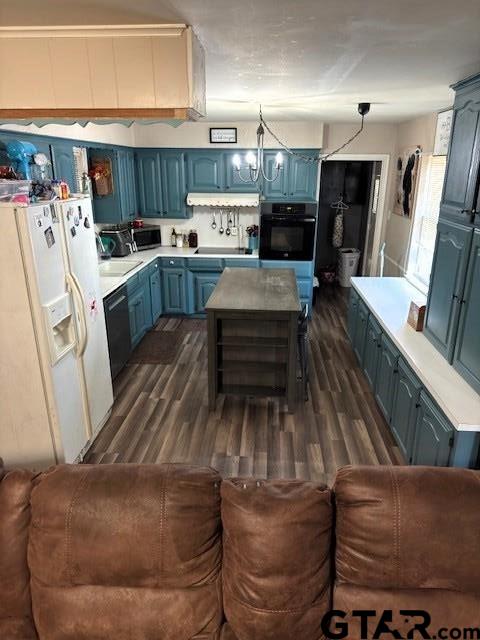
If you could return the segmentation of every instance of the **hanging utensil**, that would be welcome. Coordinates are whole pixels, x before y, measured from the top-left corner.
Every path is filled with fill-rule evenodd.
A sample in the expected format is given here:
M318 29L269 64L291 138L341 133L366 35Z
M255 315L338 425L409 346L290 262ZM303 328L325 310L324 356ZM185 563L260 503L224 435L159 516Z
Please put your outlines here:
M225 231L223 225L223 210L220 210L220 226L219 231L220 235L223 235L224 231Z
M217 228L216 219L216 215L214 210L213 213L213 220L211 224L211 228L215 230Z
M233 223L232 221L231 210L230 210L227 215L227 227L225 232L227 236L230 236L231 232L231 228Z

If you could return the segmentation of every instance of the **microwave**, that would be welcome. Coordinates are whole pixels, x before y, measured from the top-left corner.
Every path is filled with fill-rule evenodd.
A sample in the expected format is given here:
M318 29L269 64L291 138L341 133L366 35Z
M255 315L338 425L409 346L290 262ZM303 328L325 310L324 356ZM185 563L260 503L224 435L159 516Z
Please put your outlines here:
M161 245L161 227L158 225L144 225L144 226L131 229L132 236L138 251L144 250L157 247Z
M316 224L317 204L309 203L263 203L261 209L259 255L260 259L279 260L312 261L314 257L316 237Z

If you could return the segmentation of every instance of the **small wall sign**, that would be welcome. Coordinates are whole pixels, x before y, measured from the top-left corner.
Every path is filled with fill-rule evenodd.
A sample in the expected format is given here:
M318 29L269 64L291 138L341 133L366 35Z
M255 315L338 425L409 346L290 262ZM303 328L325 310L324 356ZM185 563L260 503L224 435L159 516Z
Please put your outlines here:
M237 127L232 127L230 128L210 128L210 143L221 143L219 144L237 143Z

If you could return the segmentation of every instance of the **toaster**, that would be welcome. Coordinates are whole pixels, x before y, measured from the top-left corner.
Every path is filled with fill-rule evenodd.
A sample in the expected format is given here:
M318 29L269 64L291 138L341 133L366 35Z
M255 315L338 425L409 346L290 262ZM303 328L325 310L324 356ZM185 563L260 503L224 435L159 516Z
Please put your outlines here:
M122 257L131 254L135 249L135 245L129 228L123 227L124 228L104 229L99 233L101 237L109 238L114 241L115 245L112 252L112 257Z

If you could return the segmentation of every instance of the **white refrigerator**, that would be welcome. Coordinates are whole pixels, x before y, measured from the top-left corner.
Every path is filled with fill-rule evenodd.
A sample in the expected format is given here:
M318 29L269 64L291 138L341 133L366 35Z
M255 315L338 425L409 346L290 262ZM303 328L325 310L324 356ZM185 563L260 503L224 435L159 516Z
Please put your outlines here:
M92 207L89 197L27 206L0 204L0 228L2 243L0 254L0 454L7 466L26 466L37 470L58 462L73 462L80 457L109 416L113 402L113 397L106 329L99 275Z

